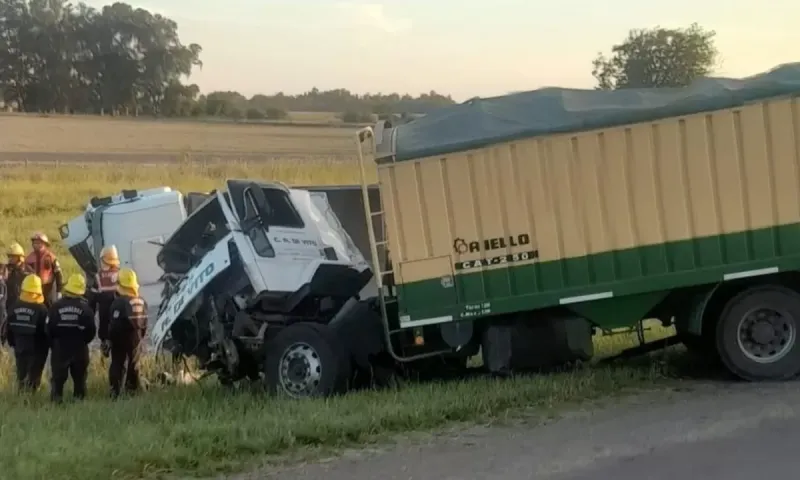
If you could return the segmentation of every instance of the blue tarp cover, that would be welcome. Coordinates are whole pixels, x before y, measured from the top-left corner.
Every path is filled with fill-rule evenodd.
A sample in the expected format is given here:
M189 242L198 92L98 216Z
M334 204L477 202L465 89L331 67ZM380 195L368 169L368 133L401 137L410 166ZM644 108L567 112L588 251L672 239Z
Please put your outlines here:
M440 109L407 124L396 127L394 134L395 161L409 160L478 148L500 142L551 134L583 131L735 107L751 102L774 97L800 94L800 62L783 65L764 73L741 79L721 78L703 78L684 88L659 88L625 89L613 91L549 88L472 101Z

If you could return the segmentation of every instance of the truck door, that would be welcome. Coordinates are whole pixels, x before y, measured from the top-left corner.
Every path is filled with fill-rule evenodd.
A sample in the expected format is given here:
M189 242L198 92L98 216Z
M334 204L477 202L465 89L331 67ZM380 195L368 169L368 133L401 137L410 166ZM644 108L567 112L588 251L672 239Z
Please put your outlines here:
M322 248L313 225L306 225L290 199L288 191L277 186L260 186L252 185L241 190L241 202L233 201L234 205L242 207L239 214L241 221L259 216L264 224L247 230L248 235L258 268L268 290L279 292L294 292L307 282L316 269L316 265L323 257ZM266 198L266 204L262 209L249 189L260 188Z

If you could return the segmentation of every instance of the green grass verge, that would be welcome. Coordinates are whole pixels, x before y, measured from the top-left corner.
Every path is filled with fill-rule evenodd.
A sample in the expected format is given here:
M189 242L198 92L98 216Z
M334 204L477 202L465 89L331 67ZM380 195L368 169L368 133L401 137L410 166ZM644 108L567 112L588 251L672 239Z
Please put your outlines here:
M5 351L0 362L0 466L1 479L118 478L162 478L166 476L204 476L245 470L271 457L291 456L312 449L333 449L388 440L394 434L435 429L460 422L476 422L512 416L524 410L528 414L546 414L587 401L671 384L666 356L644 358L617 366L588 366L558 373L505 380L478 379L426 384L412 384L396 390L358 392L327 400L290 401L266 397L256 391L231 392L218 386L212 378L195 385L163 387L153 383L146 393L114 402L107 398L106 370L98 357L93 360L89 398L81 403L68 402L59 406L49 404L47 384L33 396L21 396L13 391L11 352ZM596 339L602 357L633 341L630 335ZM151 362L143 369L151 381L158 367ZM665 333L660 330L648 338Z

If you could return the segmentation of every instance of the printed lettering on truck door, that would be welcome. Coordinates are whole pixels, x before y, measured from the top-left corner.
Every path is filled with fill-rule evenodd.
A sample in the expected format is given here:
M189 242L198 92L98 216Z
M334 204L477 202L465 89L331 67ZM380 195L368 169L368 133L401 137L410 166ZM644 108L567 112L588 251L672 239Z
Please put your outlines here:
M269 239L272 244L277 256L287 256L309 258L320 258L320 251L323 247L316 238L305 231L297 229L291 229L276 227L271 227L269 231Z

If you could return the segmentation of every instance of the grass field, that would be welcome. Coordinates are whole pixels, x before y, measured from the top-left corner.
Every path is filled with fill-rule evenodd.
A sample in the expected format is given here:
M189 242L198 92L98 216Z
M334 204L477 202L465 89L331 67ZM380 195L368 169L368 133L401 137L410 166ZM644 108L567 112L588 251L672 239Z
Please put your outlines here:
M127 478L206 475L244 469L269 457L279 461L355 444L385 440L389 435L415 430L429 430L452 423L497 420L523 408L542 416L575 403L617 394L634 389L662 387L671 383L671 364L659 356L615 367L585 367L566 372L504 381L484 379L443 384L411 385L396 391L361 392L326 401L288 402L266 398L256 392L225 392L212 379L190 386L161 387L151 382L151 390L138 397L111 403L107 398L105 366L98 357L93 360L89 399L84 404L49 405L46 385L32 398L19 397L13 391L11 352L5 350L0 357L0 479ZM276 162L206 166L184 163L154 168L128 163L108 168L101 166L63 166L51 168L0 165L0 247L16 240L27 247L30 233L41 229L55 239L58 225L77 214L91 196L109 194L125 189L168 185L181 190L206 190L219 186L226 176L281 180L290 183L354 183L358 177L352 164L309 160L303 163ZM633 343L630 335L597 338L598 353L605 356ZM54 248L69 272L77 268L57 241ZM150 381L159 368L151 358L144 372ZM666 331L658 329L648 333L648 338L665 335Z

